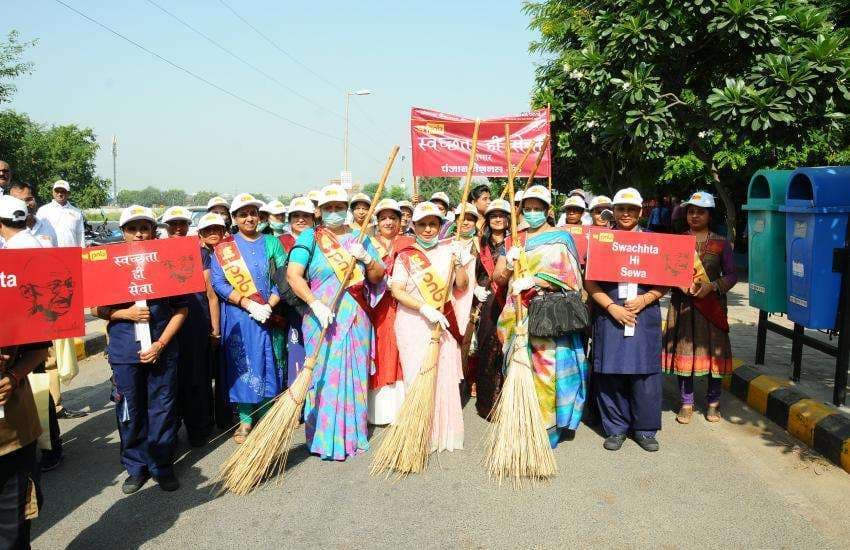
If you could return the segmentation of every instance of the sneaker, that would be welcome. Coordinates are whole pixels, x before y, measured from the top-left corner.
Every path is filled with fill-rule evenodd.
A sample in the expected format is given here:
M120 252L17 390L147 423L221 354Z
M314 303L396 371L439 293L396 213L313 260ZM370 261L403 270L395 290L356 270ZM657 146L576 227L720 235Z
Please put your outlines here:
M637 436L635 440L639 446L643 449L648 452L657 452L660 447L659 443L654 436Z
M148 479L148 476L141 477L137 477L130 475L126 479L122 485L122 491L125 495L129 495L134 493L141 489Z
M606 450L615 451L619 451L626 439L626 434L613 434L615 435L608 436L605 440L603 446Z
M57 413L57 418L66 419L73 419L80 418L84 417L88 415L88 413L84 411L76 411L64 408Z
M63 456L62 454L55 454L51 453L43 452L39 465L41 472L47 472L53 470L58 467L61 462L62 462Z
M179 482L174 474L170 473L156 478L156 480L160 487L165 491L169 492L176 491L180 486Z

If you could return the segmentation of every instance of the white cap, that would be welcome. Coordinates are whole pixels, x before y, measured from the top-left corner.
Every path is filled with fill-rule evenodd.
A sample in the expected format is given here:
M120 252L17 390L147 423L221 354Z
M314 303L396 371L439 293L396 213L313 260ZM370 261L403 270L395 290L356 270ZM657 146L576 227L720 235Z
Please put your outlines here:
M227 200L220 196L216 196L208 200L207 206L208 211L212 208L216 206L220 206L229 207Z
M451 203L449 196L444 192L435 192L428 201L432 202L436 200L443 202L447 207L450 207Z
M260 207L264 206L264 202L256 198L252 195L248 193L239 193L233 200L230 206L230 212L233 213L246 206L255 206L259 209Z
M348 204L348 193L341 185L333 184L327 186L322 189L320 198L319 199L319 207L332 202L340 202Z
M131 221L142 220L146 220L156 224L155 216L151 208L138 205L131 205L123 210L120 216L119 222L119 226L122 227Z
M371 205L371 198L364 193L359 192L354 194L351 198L349 202L352 205L357 202L364 202L368 205Z
M387 198L380 200L377 204L374 212L376 216L383 210L392 210L396 212L401 216L401 209L399 203L395 200L391 198Z
M586 194L584 190L580 188L575 188L568 193L568 196L572 197L573 196L580 196L583 200L586 198Z
M441 220L445 219L440 209L436 205L429 201L418 203L415 208L412 217L412 221L416 222L426 217L435 216Z
M286 213L290 214L297 212L308 214L315 215L315 207L312 201L307 197L297 197L292 199Z
M322 192L321 190L310 190L307 194L307 198L312 201L318 202L321 200Z
M398 201L398 205L400 209L405 208L406 208L412 211L414 207L412 203L411 202L406 200L401 200L403 201Z
M548 205L551 205L551 194L548 189L544 186L540 185L534 185L528 188L527 188L522 196L523 201L528 199L535 198L540 200L544 202Z
M518 191L514 193L514 202L521 202L523 199L523 191Z
M583 210L587 210L587 206L583 198L577 196L569 196L566 200L563 207L564 209L572 207L575 208L579 208Z
M167 223L171 221L184 221L191 222L191 214L185 207L179 206L172 206L167 209L164 213L162 218L162 222Z
M503 199L498 198L492 200L488 206L485 212L485 216L495 211L500 211L509 214L511 213L511 206L508 201Z
M28 210L25 202L9 195L2 195L0 198L0 218L7 219L16 222L26 221Z
M589 207L588 205L588 210L592 210L600 206L611 206L612 204L611 199L607 196L603 195L599 195L594 197L591 201Z
M269 214L276 215L282 215L286 213L286 206L279 200L272 200L264 205L260 210Z
M617 191L612 202L613 205L624 204L637 206L642 208L643 204L643 200L639 192L635 188L628 187Z
M197 227L198 231L202 230L209 227L216 226L227 227L224 219L221 215L214 213L206 213L199 219Z
M69 192L70 192L70 185L67 181L63 180L60 179L55 182L52 187L53 190L59 189L63 189Z
M693 205L698 207L707 208L715 208L715 200L712 194L704 191L697 191L691 195L688 201L684 202L683 205Z
M464 214L471 214L480 219L480 215L476 207L472 203L467 203L465 209ZM463 204L457 206L454 212L457 217L460 217Z

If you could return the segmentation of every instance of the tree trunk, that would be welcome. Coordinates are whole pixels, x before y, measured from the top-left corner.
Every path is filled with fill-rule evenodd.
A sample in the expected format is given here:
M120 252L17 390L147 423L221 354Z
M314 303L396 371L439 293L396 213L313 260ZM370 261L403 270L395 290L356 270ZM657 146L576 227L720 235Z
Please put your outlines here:
M726 219L728 230L728 239L733 248L735 244L737 231L737 218L735 205L731 195L721 181L718 170L712 161L709 165L709 170L713 183L718 195L722 201L726 210Z

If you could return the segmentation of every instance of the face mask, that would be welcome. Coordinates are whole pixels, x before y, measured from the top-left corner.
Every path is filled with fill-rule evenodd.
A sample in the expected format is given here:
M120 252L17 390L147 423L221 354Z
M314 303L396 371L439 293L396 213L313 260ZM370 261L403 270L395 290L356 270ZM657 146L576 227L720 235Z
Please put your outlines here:
M530 211L524 210L523 213L525 219L531 228L535 229L538 228L544 224L546 220L546 213L541 211Z
M436 237L431 239L430 241L423 240L421 237L417 236L416 241L420 246L427 250L434 247L438 244L438 240Z
M282 233L284 230L286 224L282 222L275 222L271 221L270 220L269 225L276 234Z
M269 226L269 222L262 222L258 224L257 230L258 232L262 232L266 230Z
M474 237L476 233L476 229L472 229L472 230L465 232L461 232L461 237L466 238L470 238Z
M322 220L325 226L332 228L336 228L341 226L344 224L346 217L346 211L342 211L338 212L322 212Z

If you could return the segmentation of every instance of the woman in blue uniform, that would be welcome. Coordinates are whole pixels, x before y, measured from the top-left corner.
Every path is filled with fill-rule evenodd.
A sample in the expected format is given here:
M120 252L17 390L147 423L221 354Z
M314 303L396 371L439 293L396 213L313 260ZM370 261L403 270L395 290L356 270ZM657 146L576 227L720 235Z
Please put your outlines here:
M658 302L667 290L663 287L638 286L636 297L627 298L628 285L621 283L586 281L586 289L595 303L593 329L593 362L594 382L602 425L606 435L603 448L614 451L619 450L630 432L644 450L654 452L660 448L655 434L661 427L662 377L661 368L661 314ZM613 201L615 224L614 229L625 231L642 231L638 224L642 206L642 197L634 188L626 188L617 192ZM625 336L626 326L634 327L634 336Z
M149 300L146 308L129 303L95 308L95 314L108 322L107 329L108 337L107 354L113 373L117 419L121 445L121 461L129 475L121 488L126 495L139 490L150 477L154 478L165 491L174 491L180 487L174 472L173 459L176 442L177 420L177 374L178 348L176 336L187 315L186 299L182 295L168 298ZM150 208L135 205L127 208L121 214L120 225L126 242L156 239L156 220ZM152 344L150 348L142 350L135 333L136 322L149 322Z

